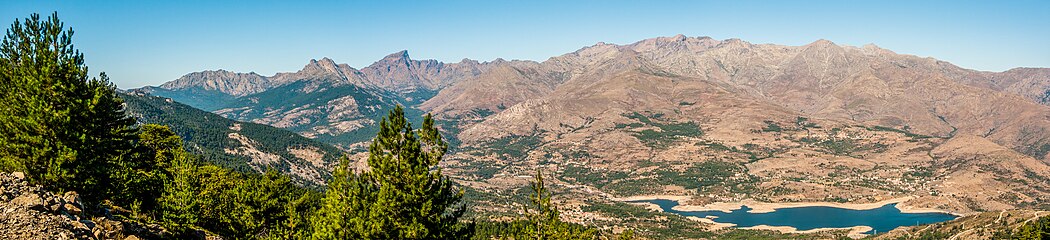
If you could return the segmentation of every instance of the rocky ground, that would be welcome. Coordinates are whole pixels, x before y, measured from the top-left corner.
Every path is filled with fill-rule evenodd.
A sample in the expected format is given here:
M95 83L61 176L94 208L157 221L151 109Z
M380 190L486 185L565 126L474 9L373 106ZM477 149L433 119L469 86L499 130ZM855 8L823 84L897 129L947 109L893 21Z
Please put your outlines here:
M158 226L143 226L139 224L118 220L104 208L99 208L102 214L88 214L77 192L68 192L58 195L43 189L39 186L29 184L24 174L19 172L11 173L0 172L0 231L0 236L9 239L140 239L158 238L165 232Z

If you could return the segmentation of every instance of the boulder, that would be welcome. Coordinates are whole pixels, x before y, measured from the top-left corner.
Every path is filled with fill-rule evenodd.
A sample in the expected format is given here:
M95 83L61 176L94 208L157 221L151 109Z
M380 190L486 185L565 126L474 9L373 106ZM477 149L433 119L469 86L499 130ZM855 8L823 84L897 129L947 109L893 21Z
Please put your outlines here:
M65 203L63 207L67 213L71 214L72 215L80 215L82 211L80 208L72 204L68 203Z
M73 205L78 207L82 207L80 200L79 194L74 191L70 191L63 194L62 198L66 203L73 204Z
M45 210L44 201L38 194L32 193L28 193L17 197L11 200L11 203L15 204L15 205L24 207L29 209L40 210Z

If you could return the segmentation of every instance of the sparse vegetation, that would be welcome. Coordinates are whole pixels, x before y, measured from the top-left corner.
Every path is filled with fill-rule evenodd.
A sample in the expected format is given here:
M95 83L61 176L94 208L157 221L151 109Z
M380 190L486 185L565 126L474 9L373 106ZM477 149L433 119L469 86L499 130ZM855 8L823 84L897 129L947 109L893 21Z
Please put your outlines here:
M872 127L866 127L866 129L873 131L895 132L904 134L905 136L913 139L913 140L933 138L932 136L917 134L908 131L909 127L905 126L905 130L882 126L874 126Z
M529 152L537 148L542 144L542 140L538 135L524 136L509 136L496 139L486 144L489 146L494 146L491 151L508 159L521 160L528 156ZM472 149L476 151L480 149Z
M658 149L666 148L682 137L698 137L704 135L698 124L694 122L688 122L680 123L676 122L662 123L662 121L653 121L653 118L658 118L663 115L656 114L649 116L644 115L640 113L635 112L624 116L637 121L641 123L618 124L616 128L640 128L648 125L652 128L646 128L639 131L633 131L633 136L651 148Z
M763 122L767 125L760 130L763 132L781 132L784 130L783 129L779 124L775 123L777 122L769 121L768 120Z
M884 151L888 146L879 142L871 143L862 143L856 139L831 137L827 138L809 137L803 137L797 140L798 142L812 145L820 148L831 154L843 156L861 157L856 153L863 152L876 152L876 153Z

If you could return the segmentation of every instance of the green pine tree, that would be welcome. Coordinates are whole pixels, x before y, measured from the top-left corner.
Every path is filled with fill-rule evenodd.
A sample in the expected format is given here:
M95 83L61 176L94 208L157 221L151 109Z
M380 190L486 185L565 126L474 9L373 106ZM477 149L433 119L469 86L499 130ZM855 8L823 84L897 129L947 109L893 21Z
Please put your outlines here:
M159 199L165 190L165 185L173 176L174 172L178 170L172 166L177 162L186 162L191 156L182 149L182 139L166 126L151 124L142 125L133 151L114 159L109 164L107 170L112 181L106 189L108 198L120 205L130 209L136 213L144 213L157 209Z
M421 130L414 130L408 121L401 106L397 106L380 123L380 130L370 146L368 162L369 170L357 175L350 173L348 160L344 158L336 170L322 203L321 209L312 222L314 229L313 239L442 239L465 238L470 230L458 221L465 209L460 203L463 193L455 187L452 181L443 175L438 165L447 150L447 145L442 139L430 115L425 116Z
M172 231L178 233L184 232L197 223L197 214L200 208L198 201L198 187L196 170L198 166L196 158L182 149L182 143L181 138L174 134L169 128L157 125L147 124L142 127L142 138L139 142L139 146L146 149L138 151L152 153L156 162L170 175L163 184L160 197L156 200L159 212L159 220L165 224Z
M310 221L313 228L312 239L365 239L378 238L382 229L376 229L369 225L371 210L375 201L375 189L373 185L367 183L349 169L349 160L345 157L341 157L339 166L334 170L332 180L328 182L324 198L321 201L321 208Z
M73 29L66 29L55 13L45 21L40 20L40 15L34 14L22 22L16 21L7 32L0 46L0 93L0 138L0 171L24 171L31 181L42 184L54 190L79 190L87 200L96 200L112 183L108 170L114 161L131 149L135 136L134 121L125 116L121 99L115 97L115 88L104 74L97 78L88 78L83 56L72 44Z
M529 197L529 202L523 211L526 215L527 221L521 236L514 236L513 238L518 240L533 239L541 240L562 239L598 239L598 234L597 229L586 227L565 222L560 219L560 213L556 206L551 202L551 193L547 189L543 181L542 172L538 170L531 185L532 192Z
M164 193L158 201L160 206L160 220L174 232L182 232L188 229L197 223L197 217L200 207L198 200L198 188L195 182L196 172L197 165L193 157L184 152L178 154L172 164L171 169L173 176L171 180L164 185Z

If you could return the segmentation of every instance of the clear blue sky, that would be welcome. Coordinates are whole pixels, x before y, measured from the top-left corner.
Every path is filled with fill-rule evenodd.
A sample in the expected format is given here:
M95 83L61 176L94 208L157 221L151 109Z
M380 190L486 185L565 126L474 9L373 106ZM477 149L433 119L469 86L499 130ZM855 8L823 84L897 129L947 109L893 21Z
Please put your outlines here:
M120 88L159 84L193 71L223 69L267 75L300 69L310 59L325 57L360 68L392 52L408 49L414 59L436 59L452 63L467 58L488 61L496 58L542 60L602 41L623 44L658 36L710 36L717 39L738 38L754 43L801 45L823 38L842 44L857 46L870 43L901 53L933 57L978 70L1001 71L1016 67L1050 67L1050 1L744 1L406 1L400 2L308 1L3 1L0 5L0 23L6 30L16 18L24 18L33 13L59 12L60 18L76 30L75 43L84 53L92 72L105 71Z

